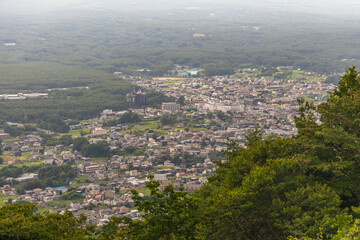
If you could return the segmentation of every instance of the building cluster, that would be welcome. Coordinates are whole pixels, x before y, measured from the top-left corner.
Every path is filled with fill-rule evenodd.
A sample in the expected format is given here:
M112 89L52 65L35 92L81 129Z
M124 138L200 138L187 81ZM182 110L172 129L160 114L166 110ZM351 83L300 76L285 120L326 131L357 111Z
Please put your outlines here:
M317 104L325 100L328 92L334 90L334 85L322 82L289 80L283 80L265 77L253 77L249 75L205 78L192 77L190 73L188 78L166 80L144 79L132 78L133 82L145 89L160 91L166 95L177 99L183 95L186 104L175 102L165 102L158 108L146 107L147 98L145 93L139 92L130 96L132 111L140 116L142 122L118 124L114 126L105 125L108 121L121 118L126 112L118 112L107 109L102 112L98 118L88 120L71 126L71 130L78 130L91 144L105 141L113 152L109 158L98 159L85 157L78 151L74 150L72 144L67 145L45 146L40 136L32 134L21 136L18 141L2 145L14 158L6 162L10 164L20 164L24 161L58 165L69 163L77 170L79 180L74 181L68 186L37 188L27 191L21 195L16 195L14 184L39 178L37 173L27 173L15 178L6 178L9 183L0 188L2 195L11 196L5 203L27 201L54 211L62 212L67 209L77 215L85 213L90 223L101 224L108 222L111 216L126 216L134 218L141 217L138 211L133 209L134 205L130 190L135 189L147 196L145 184L148 180L148 174L154 175L154 179L160 181L162 187L172 184L177 190L181 187L191 192L200 188L215 171L217 161L226 161L221 155L221 151L226 149L228 140L233 140L244 146L246 135L258 126L262 128L266 135L289 136L296 134L294 119L298 109L297 100L302 97L312 100ZM79 198L66 202L66 206L55 206L51 203L63 200L61 196L70 190L75 192ZM176 119L170 124L160 124L161 117L171 115Z
M297 100L302 97L318 104L326 100L329 92L333 91L334 85L330 83L308 80L291 80L276 79L268 77L260 77L246 76L239 77L233 76L222 76L206 78L190 77L182 80L169 78L165 85L166 80L160 81L148 79L142 79L134 82L144 88L162 92L168 96L172 96L176 98L184 96L186 100L186 105L183 110L191 109L200 113L216 112L219 111L233 113L234 118L230 125L224 127L242 129L257 126L261 127L268 134L273 134L283 136L290 136L296 133L294 118L297 112L299 106ZM311 77L316 74L306 73Z
M24 100L30 98L47 98L49 97L48 93L18 93L16 94L0 94L0 99L11 100Z

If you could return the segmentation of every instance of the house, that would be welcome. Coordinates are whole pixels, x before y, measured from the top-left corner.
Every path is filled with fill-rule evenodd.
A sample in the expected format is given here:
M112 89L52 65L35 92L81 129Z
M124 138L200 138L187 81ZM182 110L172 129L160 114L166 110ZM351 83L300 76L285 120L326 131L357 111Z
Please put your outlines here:
M11 138L9 137L11 136L7 133L0 133L0 140L3 140Z
M100 170L100 166L97 164L93 165L92 165L85 167L85 172L88 173L93 173L98 170Z
M41 159L41 156L38 154L34 154L30 156L29 155L28 161L31 162L35 162Z
M13 195L15 195L15 188L13 188L9 185L4 185L4 186L0 188L2 194L6 196Z
M53 159L47 159L42 162L45 164L50 164L51 165L55 163L55 160ZM29 161L30 161L30 160L29 159Z
M53 157L54 154L53 154L52 150L48 150L44 152L44 156L49 157Z
M183 186L185 190L198 190L202 187L201 186L200 184L194 184L190 183L188 184L184 184L184 186Z
M99 128L95 128L93 131L92 135L95 136L99 136L107 134L107 131L105 129Z
M25 174L18 178L16 178L16 181L21 182L31 180L37 179L38 178L38 174L32 173L27 173L29 174Z
M116 196L115 195L114 191L112 191L108 190L110 191L105 191L104 194L104 198L107 199L112 199Z

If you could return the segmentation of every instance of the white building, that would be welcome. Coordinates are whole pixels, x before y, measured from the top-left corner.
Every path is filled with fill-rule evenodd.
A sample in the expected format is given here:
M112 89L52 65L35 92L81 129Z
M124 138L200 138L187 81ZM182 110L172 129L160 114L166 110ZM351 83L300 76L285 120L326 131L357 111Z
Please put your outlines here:
M170 102L168 103L162 103L162 109L163 111L167 111L172 113L177 111L180 110L180 104L178 104L174 102Z
M95 128L95 131L94 129L92 135L95 136L99 136L104 135L108 132L104 129L100 128Z

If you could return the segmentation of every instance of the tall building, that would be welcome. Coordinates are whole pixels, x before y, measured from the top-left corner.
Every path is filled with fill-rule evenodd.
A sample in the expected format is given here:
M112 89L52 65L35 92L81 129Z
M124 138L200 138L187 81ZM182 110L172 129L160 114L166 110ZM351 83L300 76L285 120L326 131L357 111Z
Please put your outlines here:
M175 102L170 102L168 103L162 103L162 110L164 111L168 111L172 113L172 112L176 112L176 111L180 110L180 104L179 104Z
M136 93L136 94L132 96L131 100L132 102L132 106L135 107L139 107L143 106L147 104L147 98L146 94L140 93Z

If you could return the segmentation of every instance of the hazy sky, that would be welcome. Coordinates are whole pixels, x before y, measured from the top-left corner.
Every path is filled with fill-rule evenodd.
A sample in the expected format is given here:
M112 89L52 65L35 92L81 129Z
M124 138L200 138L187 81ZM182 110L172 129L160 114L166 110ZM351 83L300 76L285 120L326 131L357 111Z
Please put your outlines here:
M343 15L352 14L358 18L360 15L360 0L220 0L132 0L0 0L0 11L4 12L19 13L33 13L37 14L41 12L58 12L66 10L94 10L98 11L111 10L125 11L150 10L167 11L179 9L198 10L221 10L226 11L226 9L243 8L279 11L290 11L316 13Z

